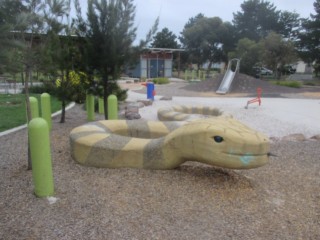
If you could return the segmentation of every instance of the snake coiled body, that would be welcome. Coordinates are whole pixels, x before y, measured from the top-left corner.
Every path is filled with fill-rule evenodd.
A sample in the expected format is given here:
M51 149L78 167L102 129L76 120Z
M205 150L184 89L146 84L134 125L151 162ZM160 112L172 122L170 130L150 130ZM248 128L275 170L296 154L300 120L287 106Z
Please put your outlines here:
M212 107L206 106L191 106L181 105L177 105L175 106L169 107L165 107L158 109L157 113L159 121L188 121L202 118L215 117L222 116L227 117L231 117L231 115L224 114L220 109Z
M172 169L187 161L196 161L220 167L240 169L247 169L262 166L268 162L269 143L268 139L265 135L254 130L234 119L223 117L210 118L200 119L189 122L182 122L176 121L170 122L131 120L132 121L120 120L108 120L89 123L76 128L70 133L71 153L73 158L81 164L94 167L119 168Z

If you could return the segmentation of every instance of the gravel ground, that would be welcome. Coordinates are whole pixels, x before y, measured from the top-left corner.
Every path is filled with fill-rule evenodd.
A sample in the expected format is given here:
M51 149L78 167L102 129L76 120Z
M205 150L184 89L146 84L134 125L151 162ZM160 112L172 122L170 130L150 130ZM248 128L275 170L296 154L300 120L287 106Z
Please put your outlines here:
M42 199L34 197L31 172L26 170L27 135L25 129L0 138L0 239L320 239L320 194L319 190L320 178L320 141L308 139L307 141L291 141L277 140L272 142L270 151L279 156L270 158L270 164L260 168L251 170L227 170L196 163L187 163L174 170L101 169L84 167L77 164L70 158L69 141L68 136L71 129L86 122L86 116L81 106L77 105L67 112L67 122L63 124L58 123L58 118L54 119L51 137L51 146L55 188L55 199Z
M221 98L226 97L256 97L256 92L258 87L262 88L262 96L266 97L299 98L320 98L320 87L311 87L293 88L275 85L271 84L267 81L254 78L247 75L241 74L237 74L231 86L230 92L225 95L220 95L215 93L219 86L223 78L223 74L219 74L214 77L214 79L208 79L204 81L198 82L189 83L184 81L172 83L168 85L157 85L155 91L156 89L156 94L164 96L181 96L204 97L217 97ZM142 88L136 91L140 93L145 93L146 89Z

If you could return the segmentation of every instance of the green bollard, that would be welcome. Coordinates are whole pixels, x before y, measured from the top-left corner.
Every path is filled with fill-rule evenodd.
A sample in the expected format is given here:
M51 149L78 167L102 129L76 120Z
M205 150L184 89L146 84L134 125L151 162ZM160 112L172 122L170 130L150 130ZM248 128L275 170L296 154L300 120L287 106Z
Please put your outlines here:
M47 121L49 129L50 131L52 128L51 110L51 99L49 94L48 93L44 93L42 94L41 95L41 113L42 118L43 118Z
M33 97L29 97L30 105L31 115L31 119L36 118L40 117L39 116L39 111L38 102L37 98Z
M92 95L87 95L87 120L90 121L94 121L95 119L94 104L94 96Z
M188 75L187 77L188 72L189 71L185 70L185 75L184 73L185 81L189 80L188 79Z
M99 98L98 102L99 110L99 114L104 114L104 99L103 98Z
M110 95L108 98L107 103L108 101L108 120L117 120L118 118L118 104L117 97L114 95Z
M35 118L30 121L28 126L28 130L30 146L30 150L32 163L32 173L35 192L37 197L45 197L54 195L54 187L52 171L51 155L50 150L49 129L46 120L39 118Z
M87 112L88 108L88 104L89 94L86 94L85 105L85 109Z

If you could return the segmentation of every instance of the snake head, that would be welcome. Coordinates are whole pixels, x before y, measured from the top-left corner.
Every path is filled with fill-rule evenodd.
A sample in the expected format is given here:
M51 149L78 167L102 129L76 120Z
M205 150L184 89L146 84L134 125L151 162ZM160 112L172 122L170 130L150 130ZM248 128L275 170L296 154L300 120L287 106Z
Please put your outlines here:
M185 161L197 161L212 165L226 168L241 169L247 169L259 167L264 165L268 162L269 156L269 141L268 137L261 133L250 128L237 120L230 118L216 117L218 118L211 118L196 120L185 125L173 132L175 140L170 141L171 145L177 150L180 149L180 157L184 158Z

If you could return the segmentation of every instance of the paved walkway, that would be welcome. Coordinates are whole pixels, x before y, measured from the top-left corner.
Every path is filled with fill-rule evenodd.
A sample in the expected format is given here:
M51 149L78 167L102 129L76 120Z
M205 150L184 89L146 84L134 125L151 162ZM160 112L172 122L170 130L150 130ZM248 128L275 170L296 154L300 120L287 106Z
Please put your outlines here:
M320 99L297 99L275 98L262 98L262 103L260 107L255 103L249 106L248 110L244 108L247 102L251 98L218 98L182 97L173 97L173 101L164 101L160 100L161 96L156 96L152 106L140 109L141 116L146 119L157 120L157 109L161 107L165 107L173 105L183 104L188 105L204 105L217 107L226 112L231 114L236 118L252 127L265 133L273 137L282 137L290 134L301 133L307 137L311 137L320 133ZM129 100L145 99L147 95L129 91Z

